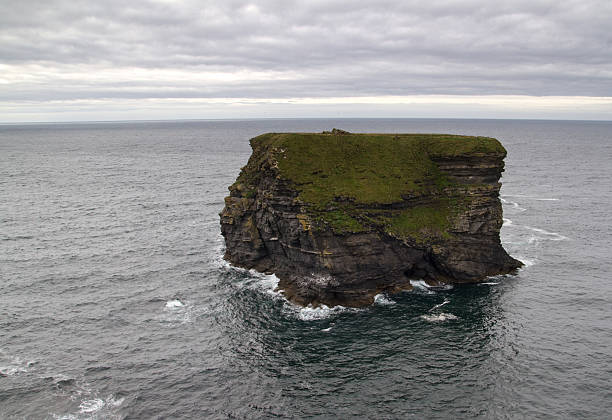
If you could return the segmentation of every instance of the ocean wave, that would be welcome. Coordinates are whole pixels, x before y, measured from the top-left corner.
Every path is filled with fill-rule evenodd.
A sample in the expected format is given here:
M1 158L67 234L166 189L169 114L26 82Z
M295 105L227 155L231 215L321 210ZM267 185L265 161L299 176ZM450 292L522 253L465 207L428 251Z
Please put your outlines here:
M250 275L257 280L250 284L251 288L261 290L269 294L278 295L279 293L277 290L280 279L276 275L272 274L268 274L260 273L254 270L249 270Z
M79 409L79 413L84 414L89 414L96 413L106 408L112 409L120 406L124 402L124 398L115 399L114 395L111 395L105 399L97 398L88 400L84 400L80 402Z
M386 295L381 293L374 296L374 304L381 305L393 305L397 303Z
M539 241L544 240L556 241L569 240L569 238L559 233L555 232L551 232L544 229L530 226L526 225L516 224L510 219L506 218L503 218L503 228L512 228L515 232L517 229L522 230L526 230L532 233L527 237L521 237L524 243L532 244Z
M453 289L453 285L449 284L445 284L441 286L432 286L428 284L423 280L410 280L410 284L413 286L413 290L421 292L425 292L427 294L433 294L437 291L444 291Z
M294 304L285 297L283 290L278 288L280 280L275 274L266 274L250 269L250 270L227 264L227 269L236 273L240 274L242 278L235 282L234 284L263 294L283 303L283 313L290 317L296 318L302 321L310 321L326 319L341 313L359 311L361 309L349 308L340 305L331 307L326 305L322 305L315 307L311 305L304 307Z
M530 227L532 226L523 225L524 228L533 231L545 237L543 238L541 237L536 239L554 240L552 241L555 241L568 240L569 238L565 236L555 232L550 232L540 228Z
M207 307L194 304L188 300L172 299L165 302L162 313L157 316L157 321L168 324L184 324L193 322L198 316L208 311Z
M448 298L445 298L443 302L439 304L436 305L429 310L430 312L435 310L451 302L450 301Z
M165 307L167 309L174 309L184 307L184 305L179 299L175 299L166 302Z
M513 258L515 258L522 262L524 265L523 269L524 268L530 267L536 264L536 260L518 255Z
M428 322L441 322L450 320L454 320L458 319L458 317L450 313L442 313L438 314L429 314L421 315L420 318L421 318Z
M504 200L503 196L504 197L515 197L533 200L536 201L560 201L560 199L558 198L549 198L537 197L526 195L511 195L505 194L501 196L502 203Z
M285 305L285 312L290 315L302 321L314 321L326 319L336 316L343 313L354 313L363 311L365 309L351 308L339 305L331 307L326 305L322 305L315 307L309 305L305 307L301 307L288 302Z
M0 349L0 377L5 377L17 375L23 373L29 372L32 366L36 364L37 362L33 360L25 360L17 356L13 356L7 353Z
M501 202L504 204L508 204L512 210L514 210L518 212L523 212L527 210L527 209L523 207L517 202L512 201L504 199L505 198L500 198Z
M428 294L434 294L434 292L430 290L428 285L422 280L410 280L410 284L413 286L413 290L418 291L424 292Z
M89 398L82 399L79 404L78 411L62 415L54 414L53 418L57 420L85 420L102 419L117 420L122 417L117 413L117 409L124 403L125 398L117 398L112 394L104 398L87 396Z

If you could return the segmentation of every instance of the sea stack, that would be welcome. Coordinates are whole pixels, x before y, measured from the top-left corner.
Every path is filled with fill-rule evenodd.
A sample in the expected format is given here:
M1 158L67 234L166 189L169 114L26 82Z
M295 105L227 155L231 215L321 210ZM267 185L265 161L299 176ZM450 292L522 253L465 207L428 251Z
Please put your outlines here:
M511 273L522 265L502 248L499 235L502 224L502 207L499 199L500 181L507 150L494 138L438 134L355 134L335 129L324 133L269 133L251 139L252 155L229 190L221 215L221 230L226 242L225 259L235 266L276 274L280 280L279 287L287 298L299 304L361 306L372 304L375 294L410 289L410 280L423 280L433 286L481 281L492 275Z

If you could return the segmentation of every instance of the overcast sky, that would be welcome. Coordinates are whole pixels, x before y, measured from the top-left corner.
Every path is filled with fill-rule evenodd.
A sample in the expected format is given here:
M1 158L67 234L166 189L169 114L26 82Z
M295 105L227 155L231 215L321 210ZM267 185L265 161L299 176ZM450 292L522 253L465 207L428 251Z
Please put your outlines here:
M282 0L242 1L100 0L96 1L58 0L4 0L0 20L0 122L82 120L278 117L451 117L612 119L612 0L472 0L440 1Z

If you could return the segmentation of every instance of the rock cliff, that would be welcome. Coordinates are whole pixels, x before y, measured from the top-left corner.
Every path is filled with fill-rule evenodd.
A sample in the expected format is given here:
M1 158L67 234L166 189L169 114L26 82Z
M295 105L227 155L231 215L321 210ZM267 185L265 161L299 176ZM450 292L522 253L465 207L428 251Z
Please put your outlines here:
M317 134L299 133L271 133L251 139L252 155L230 190L221 215L221 230L226 242L225 259L237 266L275 274L280 278L279 287L288 298L299 304L361 306L372 303L374 295L382 291L396 291L410 288L410 280L422 279L433 285L482 281L488 276L513 272L523 264L508 255L501 246L499 234L502 223L502 210L499 198L500 182L506 151L498 141L492 138L425 134L354 134L336 130Z

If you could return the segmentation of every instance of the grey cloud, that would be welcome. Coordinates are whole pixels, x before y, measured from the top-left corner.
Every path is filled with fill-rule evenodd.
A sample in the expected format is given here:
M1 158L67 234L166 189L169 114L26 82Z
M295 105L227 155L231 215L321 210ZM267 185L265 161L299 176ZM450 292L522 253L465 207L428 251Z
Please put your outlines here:
M491 2L487 0L447 1L305 1L183 1L109 1L91 2L22 0L6 8L0 16L0 62L15 69L38 63L57 72L67 65L88 73L93 68L113 68L180 69L193 75L208 71L267 71L288 72L297 76L290 80L243 80L232 82L198 82L196 75L187 81L175 80L152 82L137 79L98 80L58 79L55 75L35 82L25 80L0 86L0 100L165 97L263 97L440 94L500 94L612 96L612 3L607 0Z

